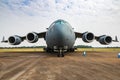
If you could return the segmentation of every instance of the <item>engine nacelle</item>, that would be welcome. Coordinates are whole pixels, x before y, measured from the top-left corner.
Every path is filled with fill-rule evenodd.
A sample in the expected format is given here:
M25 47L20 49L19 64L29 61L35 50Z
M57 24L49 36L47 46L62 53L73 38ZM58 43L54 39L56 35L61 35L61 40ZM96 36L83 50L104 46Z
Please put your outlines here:
M27 41L31 43L34 43L38 41L38 37L37 33L33 32L29 33L26 35L26 37Z
M99 38L99 42L102 44L107 45L111 43L112 42L112 38L109 36L103 35L105 36L102 36Z
M85 32L84 34L83 32L82 39L83 41L89 43L93 41L95 37L93 33L89 32Z
M16 35L12 36L11 35L8 39L8 42L12 45L17 45L21 43L22 41L21 37L20 37Z

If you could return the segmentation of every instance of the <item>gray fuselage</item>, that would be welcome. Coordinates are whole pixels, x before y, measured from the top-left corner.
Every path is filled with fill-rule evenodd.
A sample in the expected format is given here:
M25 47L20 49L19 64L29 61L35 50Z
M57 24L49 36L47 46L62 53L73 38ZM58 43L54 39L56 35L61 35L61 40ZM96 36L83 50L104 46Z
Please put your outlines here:
M70 24L67 22L63 20L58 20L54 22L53 22L48 29L48 31L46 33L46 38L45 36L46 40L46 43L48 48L55 49L53 48L60 49L69 49L73 48L74 42L75 44L75 38L76 40L75 35L75 34Z

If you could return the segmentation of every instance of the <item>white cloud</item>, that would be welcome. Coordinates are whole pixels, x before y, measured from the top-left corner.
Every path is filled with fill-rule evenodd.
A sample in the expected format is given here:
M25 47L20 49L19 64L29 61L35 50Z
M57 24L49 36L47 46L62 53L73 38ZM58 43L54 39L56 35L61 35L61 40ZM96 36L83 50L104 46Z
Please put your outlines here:
M97 15L97 16L101 15L105 15L105 16L109 14L110 15L115 12L119 10L120 10L120 0L1 0L0 3L1 4L2 4L3 9L6 8L11 9L11 11L16 12L14 13L18 12L18 14L22 12L23 13L31 16L32 15L42 15L41 12L49 12L53 13L58 12L63 12L63 14L80 15Z

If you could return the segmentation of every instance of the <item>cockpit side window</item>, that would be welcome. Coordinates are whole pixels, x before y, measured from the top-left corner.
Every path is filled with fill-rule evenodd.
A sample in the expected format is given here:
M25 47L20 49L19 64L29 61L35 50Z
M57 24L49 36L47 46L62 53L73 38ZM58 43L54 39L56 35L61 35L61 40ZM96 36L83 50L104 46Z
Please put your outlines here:
M54 26L56 24L54 23L53 22L50 26L50 28Z

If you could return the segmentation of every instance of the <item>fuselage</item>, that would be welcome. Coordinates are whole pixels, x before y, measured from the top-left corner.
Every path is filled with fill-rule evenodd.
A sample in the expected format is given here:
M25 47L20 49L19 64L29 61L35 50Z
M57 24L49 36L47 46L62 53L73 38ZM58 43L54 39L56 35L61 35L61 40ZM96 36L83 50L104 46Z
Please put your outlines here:
M65 21L60 19L61 20L58 20L52 23L48 29L48 31L46 33L46 43L48 48L55 49L53 48L58 49L68 49L73 48L73 46L75 42L75 34L71 26L68 22Z

